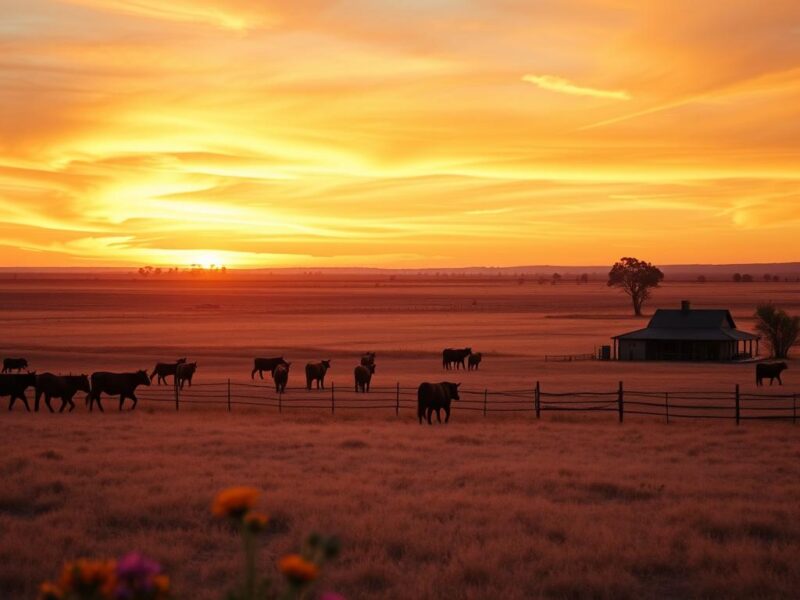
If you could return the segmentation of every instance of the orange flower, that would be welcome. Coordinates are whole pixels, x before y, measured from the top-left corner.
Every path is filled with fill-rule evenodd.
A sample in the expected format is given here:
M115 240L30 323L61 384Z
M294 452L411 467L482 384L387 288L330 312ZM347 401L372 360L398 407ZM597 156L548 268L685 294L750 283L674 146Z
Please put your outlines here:
M73 592L91 594L99 592L104 595L110 595L113 591L116 581L116 562L112 560L101 560L79 559L73 562L66 563L62 571L60 582L61 589L68 594Z
M225 517L242 518L256 503L260 494L255 488L247 487L233 487L220 492L215 499L212 506L212 511L215 516L220 517Z
M261 513L255 512L248 512L244 518L244 524L251 532L258 532L263 530L267 525L269 520L267 516Z
M53 583L49 582L45 582L40 585L39 592L38 600L63 600L63 594L61 590L58 586Z
M168 575L158 575L153 578L153 585L157 593L158 598L164 597L168 597L170 589L170 581Z
M319 568L313 563L296 554L292 554L284 557L279 561L279 569L288 580L295 584L302 584L310 582L317 578Z

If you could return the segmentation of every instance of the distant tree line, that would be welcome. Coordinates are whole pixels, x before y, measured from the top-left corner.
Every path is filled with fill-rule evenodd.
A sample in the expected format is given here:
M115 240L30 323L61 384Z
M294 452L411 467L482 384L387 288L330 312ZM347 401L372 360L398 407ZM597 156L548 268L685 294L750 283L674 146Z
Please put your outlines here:
M227 274L227 268L223 265L212 265L205 267L199 264L193 264L185 268L176 267L166 268L147 266L141 267L137 270L139 275L146 278L151 277L183 275L221 274Z
M779 275L775 275L766 273L762 276L763 282L774 282L776 283L781 281L788 282L792 281L790 277L782 277ZM753 276L749 274L742 274L737 272L733 274L732 280L737 283L750 283L755 280ZM795 281L800 283L800 277L796 277Z

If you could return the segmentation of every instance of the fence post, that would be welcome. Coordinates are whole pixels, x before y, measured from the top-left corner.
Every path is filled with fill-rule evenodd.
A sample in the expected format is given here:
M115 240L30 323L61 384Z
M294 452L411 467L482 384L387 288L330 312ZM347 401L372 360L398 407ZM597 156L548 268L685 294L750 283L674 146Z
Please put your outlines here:
M334 382L331 382L331 413L334 414L335 412L335 386Z
M488 391L486 388L484 391L483 416L485 417L487 414L487 403Z
M736 384L735 391L735 416L737 427L740 423L740 388L739 384Z
M620 381L618 391L618 404L619 422L622 423L624 419L624 390L623 383L624 382Z
M400 393L400 386L399 382L397 382L396 387L396 416L399 416Z
M175 376L174 385L174 393L176 412L179 411L179 388L177 380L177 376Z
M231 383L229 378L227 381L227 404L228 412L231 412Z
M540 382L537 380L535 390L535 406L536 418L539 419L541 410L541 393Z
M669 424L669 392L665 392L665 405L666 423Z

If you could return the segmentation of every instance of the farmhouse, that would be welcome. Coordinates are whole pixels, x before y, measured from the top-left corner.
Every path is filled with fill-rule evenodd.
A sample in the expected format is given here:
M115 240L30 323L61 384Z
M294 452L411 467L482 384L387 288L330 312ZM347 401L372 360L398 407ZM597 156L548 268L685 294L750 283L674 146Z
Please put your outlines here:
M680 309L657 309L646 328L614 337L614 358L620 360L725 361L753 357L753 342L757 356L760 336L738 330L729 310L721 309L692 309L688 301L682 301Z

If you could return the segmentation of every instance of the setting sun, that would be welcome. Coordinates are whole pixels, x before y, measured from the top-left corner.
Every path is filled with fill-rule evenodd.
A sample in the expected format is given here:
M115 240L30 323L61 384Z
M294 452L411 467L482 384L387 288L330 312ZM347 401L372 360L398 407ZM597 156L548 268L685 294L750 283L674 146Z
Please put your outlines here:
M220 268L224 266L223 261L217 253L206 252L201 254L198 254L192 264L198 265L205 269L213 268Z

